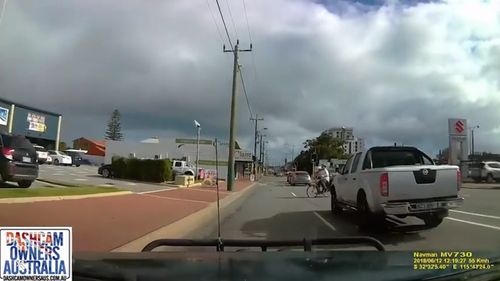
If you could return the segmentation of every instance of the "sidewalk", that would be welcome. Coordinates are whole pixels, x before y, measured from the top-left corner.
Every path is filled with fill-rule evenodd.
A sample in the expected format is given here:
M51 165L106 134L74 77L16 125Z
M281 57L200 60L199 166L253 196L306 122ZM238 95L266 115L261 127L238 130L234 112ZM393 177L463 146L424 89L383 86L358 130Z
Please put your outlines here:
M156 230L180 220L209 206L216 201L216 188L211 186L195 187L169 190L139 194L130 194L117 196L27 203L0 204L0 225L5 226L73 226L73 248L74 252L83 251L110 251L146 235ZM235 192L226 192L224 183L219 184L219 193L221 201L226 198L246 190L254 183L247 181L236 183Z

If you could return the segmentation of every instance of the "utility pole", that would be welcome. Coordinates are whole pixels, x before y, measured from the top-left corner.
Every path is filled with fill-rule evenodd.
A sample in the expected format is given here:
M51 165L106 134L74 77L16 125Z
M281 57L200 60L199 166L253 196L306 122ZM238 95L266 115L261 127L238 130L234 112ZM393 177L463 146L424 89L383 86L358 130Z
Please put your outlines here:
M265 175L267 170L266 167L266 158L267 154L265 152L265 143L267 143L267 141L263 141L262 146L262 158L263 174Z
M230 121L230 131L228 160L227 177L227 191L233 191L235 176L234 172L235 160L234 154L235 152L235 146L236 124L236 110L238 86L237 81L238 81L239 63L239 52L249 52L252 50L252 46L250 43L250 49L239 49L239 39L236 44L231 50L226 50L225 45L223 47L223 52L229 52L233 53L234 58L233 65L233 71L232 94L231 106Z
M254 177L256 176L257 158L257 152L258 134L258 121L262 121L265 119L261 118L258 118L258 115L256 114L255 118L250 118L250 120L255 122L254 131L254 151L253 172L252 170Z
M263 150L263 134L260 134L259 149L259 166L262 166L262 162Z

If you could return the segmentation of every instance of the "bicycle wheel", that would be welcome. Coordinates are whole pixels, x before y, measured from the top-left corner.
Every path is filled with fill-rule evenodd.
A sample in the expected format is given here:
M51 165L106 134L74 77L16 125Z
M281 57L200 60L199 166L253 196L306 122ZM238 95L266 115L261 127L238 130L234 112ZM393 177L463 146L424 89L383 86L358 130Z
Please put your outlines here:
M317 197L318 193L317 192L316 186L310 185L309 185L306 190L306 193L309 198L312 198Z

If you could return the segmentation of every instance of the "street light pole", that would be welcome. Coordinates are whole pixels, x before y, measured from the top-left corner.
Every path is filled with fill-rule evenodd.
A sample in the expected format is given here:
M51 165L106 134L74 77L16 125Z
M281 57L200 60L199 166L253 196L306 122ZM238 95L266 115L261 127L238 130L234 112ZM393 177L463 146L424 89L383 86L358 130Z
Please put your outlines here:
M197 128L197 138L196 155L196 162L195 169L196 167L195 176L197 178L195 178L197 181L199 174L198 168L199 156L199 149L200 133L201 127L200 123L198 123L195 119L194 121L195 125Z
M471 128L471 154L473 158L475 152L474 139L474 129L478 129L479 127L479 125L477 125Z

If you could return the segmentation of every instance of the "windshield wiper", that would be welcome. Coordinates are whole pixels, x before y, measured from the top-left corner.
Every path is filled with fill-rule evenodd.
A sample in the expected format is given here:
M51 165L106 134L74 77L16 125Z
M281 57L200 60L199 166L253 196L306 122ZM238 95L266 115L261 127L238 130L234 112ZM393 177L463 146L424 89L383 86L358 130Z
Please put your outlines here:
M143 248L142 252L149 252L158 247L164 246L185 247L215 247L216 251L223 252L225 247L256 247L261 248L261 251L267 251L268 248L287 247L303 247L304 251L311 251L313 246L338 245L358 244L371 246L375 248L379 251L385 251L383 244L379 241L371 237L363 236L351 236L347 237L339 237L323 239L283 240L264 240L230 239L202 239L198 240L182 239L160 239L152 241Z

